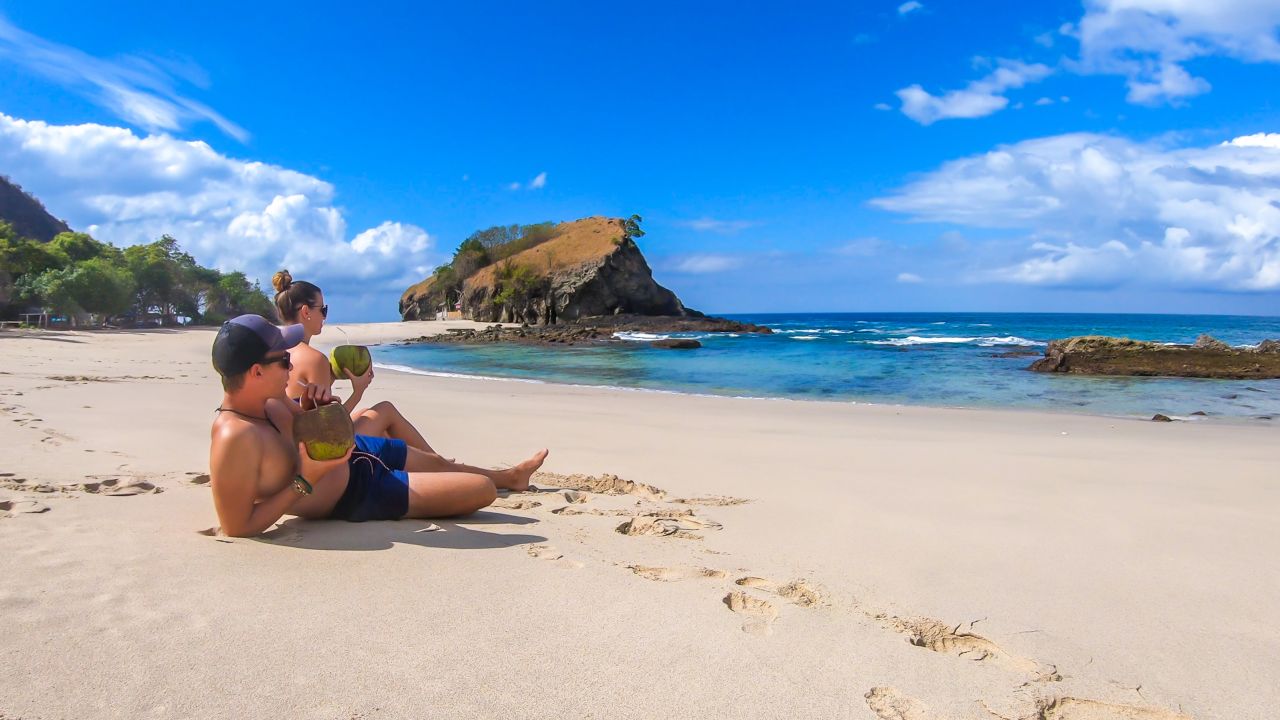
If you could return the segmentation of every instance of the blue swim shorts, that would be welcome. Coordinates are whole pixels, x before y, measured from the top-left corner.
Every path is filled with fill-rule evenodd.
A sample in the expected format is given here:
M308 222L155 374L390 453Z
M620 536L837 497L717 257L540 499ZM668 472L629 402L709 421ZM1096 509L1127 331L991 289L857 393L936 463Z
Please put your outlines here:
M332 511L330 517L354 522L401 519L408 513L409 487L408 475L404 469L407 458L407 446L402 440L356 435L356 447L349 461L349 479L346 489Z

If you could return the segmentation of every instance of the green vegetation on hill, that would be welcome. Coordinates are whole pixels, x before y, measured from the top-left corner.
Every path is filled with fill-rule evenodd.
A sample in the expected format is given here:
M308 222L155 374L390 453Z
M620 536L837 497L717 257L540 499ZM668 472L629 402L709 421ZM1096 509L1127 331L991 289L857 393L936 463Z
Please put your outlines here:
M514 255L551 240L557 236L557 225L551 221L527 225L496 226L475 232L460 244L449 263L437 267L427 282L428 305L432 307L445 306L452 307L459 297L464 282L479 270L492 264L506 261Z
M96 240L86 233L62 232L46 243L18 236L11 225L0 220L0 317L13 319L31 307L69 317L75 325L111 322L130 325L155 323L175 325L182 316L193 322L215 324L235 315L252 312L270 316L273 306L256 282L251 283L242 272L225 273L200 266L167 234L151 244L119 248Z

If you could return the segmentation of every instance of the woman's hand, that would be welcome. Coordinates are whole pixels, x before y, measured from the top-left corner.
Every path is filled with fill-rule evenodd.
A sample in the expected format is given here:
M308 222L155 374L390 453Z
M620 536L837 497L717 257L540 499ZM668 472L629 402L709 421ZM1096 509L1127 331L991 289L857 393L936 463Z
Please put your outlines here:
M348 369L344 368L343 371L347 379L351 381L353 394L362 395L367 388L371 383L374 376L374 371L372 363L363 375L356 376Z

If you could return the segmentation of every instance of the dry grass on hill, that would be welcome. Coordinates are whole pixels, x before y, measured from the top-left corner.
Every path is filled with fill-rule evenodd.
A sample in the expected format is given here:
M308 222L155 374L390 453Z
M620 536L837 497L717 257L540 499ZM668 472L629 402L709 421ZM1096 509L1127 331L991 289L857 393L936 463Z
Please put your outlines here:
M613 218L593 217L570 222L562 223L556 227L558 235L553 239L510 257L511 263L528 267L540 275L549 269L556 270L573 267L593 261L614 251L617 247L616 241L623 237L624 232L621 220ZM467 287L494 284L497 263L481 269L465 282Z

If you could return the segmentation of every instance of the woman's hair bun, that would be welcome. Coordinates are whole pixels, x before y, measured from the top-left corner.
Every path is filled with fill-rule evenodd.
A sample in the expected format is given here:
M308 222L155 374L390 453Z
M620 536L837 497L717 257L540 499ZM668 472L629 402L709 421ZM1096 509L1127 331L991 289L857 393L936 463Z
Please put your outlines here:
M282 269L274 274L272 278L272 284L277 293L286 291L293 282L292 277L287 269Z

